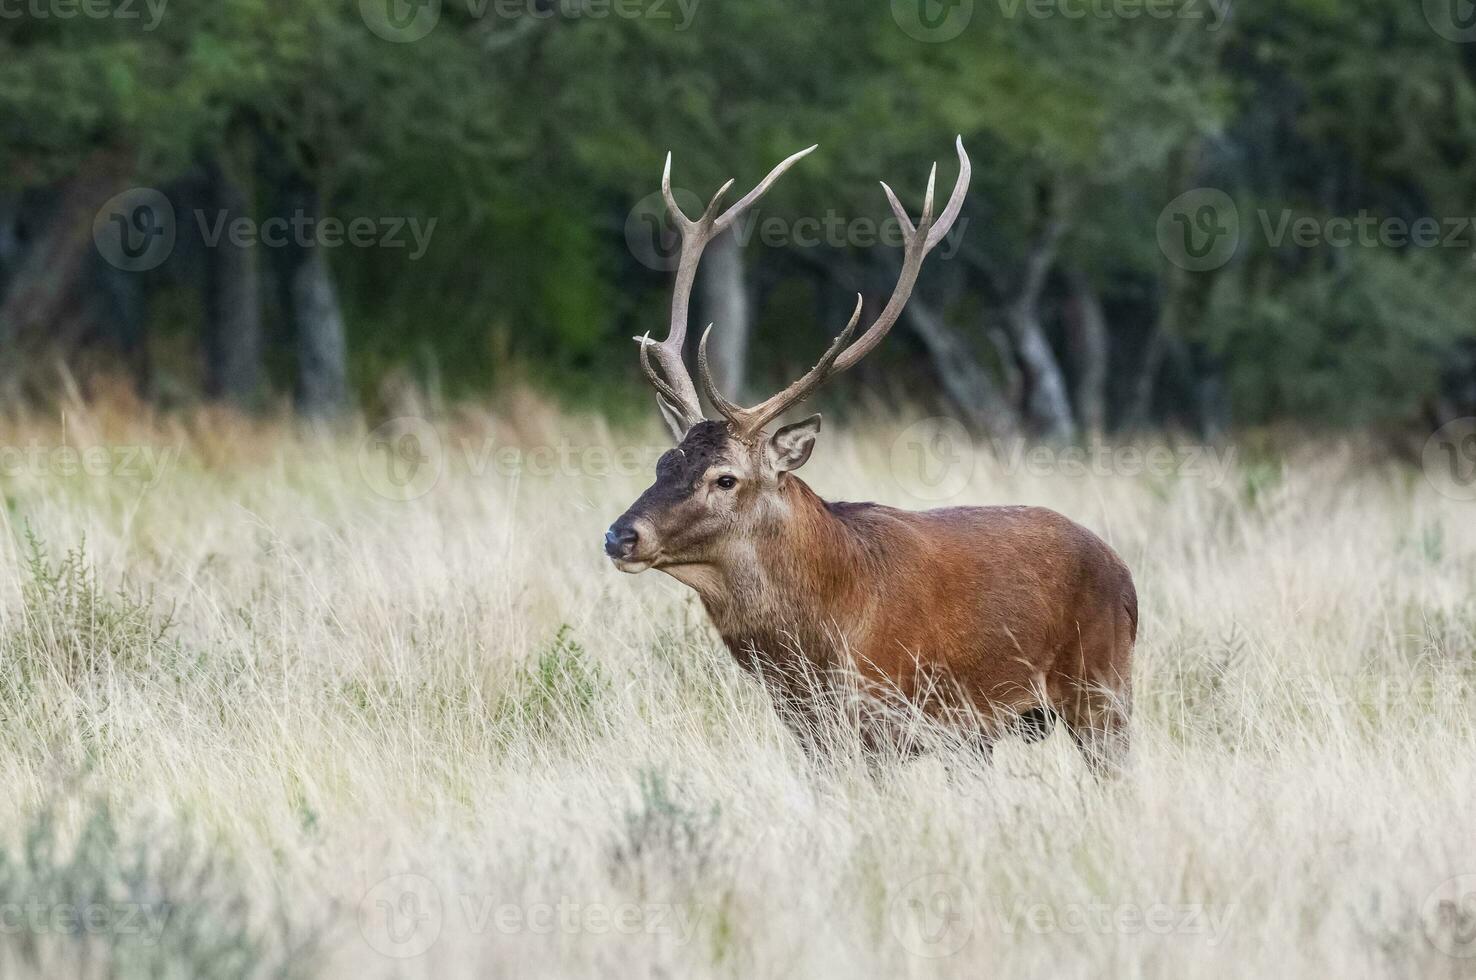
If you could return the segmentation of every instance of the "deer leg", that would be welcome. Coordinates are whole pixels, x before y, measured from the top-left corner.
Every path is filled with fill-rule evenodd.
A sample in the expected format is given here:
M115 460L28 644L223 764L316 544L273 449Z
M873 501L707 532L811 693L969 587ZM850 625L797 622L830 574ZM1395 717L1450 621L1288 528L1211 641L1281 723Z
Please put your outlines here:
M1056 713L1048 706L1037 706L1021 712L1014 721L1013 730L1028 744L1037 743L1050 736L1056 722Z
M992 740L986 739L973 740L972 746L985 766L993 766L993 758L994 744Z
M1061 651L1049 686L1050 700L1094 774L1099 777L1119 775L1125 767L1130 743L1129 722L1131 706L1130 658L1136 632L1127 611L1114 610L1083 620L1077 640Z
M784 689L776 690L770 687L771 701L780 720L803 749L806 755L815 761L826 761L831 754L825 742L822 720L808 703Z
M1098 687L1081 690L1065 704L1058 706L1063 721L1093 773L1099 778L1119 775L1125 767L1130 745L1127 697L1126 693Z

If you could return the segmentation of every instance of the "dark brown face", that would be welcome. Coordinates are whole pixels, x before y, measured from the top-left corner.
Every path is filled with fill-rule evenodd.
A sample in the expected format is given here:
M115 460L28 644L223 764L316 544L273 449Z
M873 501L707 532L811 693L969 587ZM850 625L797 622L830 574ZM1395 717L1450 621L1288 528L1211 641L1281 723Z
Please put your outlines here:
M798 467L808 458L819 424L819 415L779 430L772 438L750 445L733 438L726 423L708 420L692 426L678 447L665 453L656 464L656 480L606 532L604 550L619 570L636 573L655 567L722 563L775 505L781 474Z

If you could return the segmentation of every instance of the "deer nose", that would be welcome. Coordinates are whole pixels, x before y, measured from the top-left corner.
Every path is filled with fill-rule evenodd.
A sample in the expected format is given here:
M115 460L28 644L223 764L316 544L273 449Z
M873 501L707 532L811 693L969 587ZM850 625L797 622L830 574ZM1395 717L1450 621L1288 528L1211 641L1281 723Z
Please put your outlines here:
M639 538L637 531L629 525L623 526L617 524L606 531L604 549L607 555L612 558L621 558L628 557L634 550Z

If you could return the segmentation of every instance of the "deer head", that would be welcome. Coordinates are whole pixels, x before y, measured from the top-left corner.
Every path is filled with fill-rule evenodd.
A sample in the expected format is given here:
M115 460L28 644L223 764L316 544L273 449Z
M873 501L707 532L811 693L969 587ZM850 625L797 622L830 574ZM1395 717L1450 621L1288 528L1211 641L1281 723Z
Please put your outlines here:
M663 196L682 238L667 338L659 343L639 336L641 367L656 390L659 409L680 444L658 460L655 483L606 531L605 550L618 567L627 572L726 564L760 537L773 535L790 510L785 491L790 474L808 460L821 425L819 414L767 433L767 427L810 396L826 379L853 366L880 343L901 315L927 255L947 235L960 213L972 171L961 137L956 141L961 173L943 212L934 218L936 163L930 173L921 217L916 227L890 187L881 185L903 232L905 257L891 298L873 323L852 343L863 312L861 296L849 321L814 367L801 378L756 406L744 408L725 398L712 381L706 349L712 326L703 333L698 349L698 378L703 392L721 418L706 418L683 358L692 290L701 256L709 243L733 225L793 165L817 148L812 146L782 161L756 188L724 212L721 204L733 181L724 184L698 219L689 218L677 204L671 190L671 157L668 153L662 180Z

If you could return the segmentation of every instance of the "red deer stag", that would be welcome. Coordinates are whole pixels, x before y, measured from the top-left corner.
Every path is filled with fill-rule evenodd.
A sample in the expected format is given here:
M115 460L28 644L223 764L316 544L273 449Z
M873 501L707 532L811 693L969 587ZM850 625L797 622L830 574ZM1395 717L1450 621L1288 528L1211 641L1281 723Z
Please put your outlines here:
M1041 739L1060 718L1095 771L1113 771L1126 753L1131 659L1139 613L1129 569L1100 537L1053 511L1025 506L957 507L914 513L872 503L826 503L794 473L810 456L821 422L819 414L766 433L765 429L830 377L855 365L880 343L899 318L926 257L951 229L962 208L972 168L959 139L960 176L944 211L934 219L935 164L917 227L887 184L881 184L904 233L905 251L896 289L877 319L851 344L863 304L814 368L790 386L750 409L732 403L715 388L709 372L705 332L698 350L698 380L721 419L705 419L684 356L690 296L703 251L814 146L783 161L754 190L726 211L719 210L730 180L695 221L682 212L671 193L669 154L661 188L682 238L668 336L659 344L639 337L641 365L658 394L658 405L680 444L657 462L656 481L607 531L604 550L622 572L658 569L695 590L733 657L762 679L784 720L804 738L815 720L815 679L843 672L870 694L901 698L948 725L966 724L965 736L985 749L1007 731ZM870 747L897 734L873 726L862 731Z

